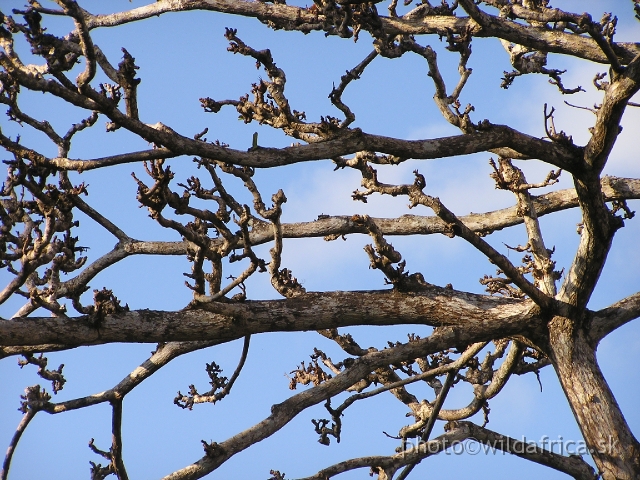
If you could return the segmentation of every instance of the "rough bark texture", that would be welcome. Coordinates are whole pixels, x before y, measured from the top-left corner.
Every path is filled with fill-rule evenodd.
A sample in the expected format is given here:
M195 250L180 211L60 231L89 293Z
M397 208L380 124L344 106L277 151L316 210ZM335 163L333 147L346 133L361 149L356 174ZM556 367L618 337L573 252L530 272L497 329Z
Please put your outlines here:
M551 358L561 384L585 439L591 447L591 454L596 462L603 478L628 479L636 479L640 470L640 445L631 432L613 395L607 384L597 363L594 346L587 339L583 330L574 326L572 321L563 317L555 317L550 323L550 342Z

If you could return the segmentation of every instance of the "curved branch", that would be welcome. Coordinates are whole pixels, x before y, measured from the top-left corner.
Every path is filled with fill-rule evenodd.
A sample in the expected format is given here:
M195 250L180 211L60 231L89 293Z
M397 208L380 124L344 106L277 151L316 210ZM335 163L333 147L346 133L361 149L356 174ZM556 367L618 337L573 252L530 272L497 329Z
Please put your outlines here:
M478 441L493 450L497 449L554 469L567 474L576 479L585 480L594 480L598 477L591 466L583 460L580 456L576 455L565 456L557 454L533 444L523 442L476 425L470 422L460 422L462 426L469 429L469 438Z
M469 8L470 1L460 1L472 18L462 18L451 16L428 16L421 18L404 18L379 16L380 28L387 34L393 36L403 34L413 35L438 34L446 35L447 31L461 33L470 29L475 37L496 37L533 48L574 56L600 63L609 63L609 60L595 40L590 37L539 28L532 28L481 12L482 17ZM314 12L310 9L277 4L243 1L228 2L223 0L166 0L127 11L104 15L91 15L85 20L89 29L115 26L157 16L170 12L197 10L207 10L257 18L263 22L271 22L280 28L305 32L323 29L324 15ZM622 64L628 64L640 51L640 44L619 42L612 45Z
M197 403L215 403L221 400L229 394L234 384L241 372L247 359L251 336L247 335L244 339L243 348L239 362L234 372L228 382L223 383L224 387L218 392L215 391L222 385L212 384L212 389L208 392L204 394L197 393L193 385L190 388L189 396L183 395L179 392L173 403L183 408L187 408L191 410L193 405Z
M430 337L389 349L370 353L355 360L352 366L323 383L291 397L281 403L272 406L270 415L266 419L221 443L217 443L208 449L207 455L191 465L166 476L163 480L180 480L201 478L216 469L234 455L272 435L283 427L302 411L309 407L324 401L345 390L377 368L406 359L421 357L443 350L452 342L467 345L485 339L476 337L473 333L465 328L460 330L446 329L439 329ZM409 456L408 461L414 461Z
M341 473L359 468L369 467L395 471L402 466L412 464L439 453L466 440L474 440L486 446L485 452L499 450L554 469L567 474L578 480L593 480L597 478L592 467L578 456L564 456L529 443L523 442L497 433L469 422L456 422L450 431L428 442L423 442L412 448L392 456L362 457L341 462L324 469L313 475L298 480L322 480L331 478Z
M508 381L516 366L522 350L521 345L516 341L513 342L506 359L493 374L491 379L491 383L487 386L482 385L474 390L474 396L470 403L464 407L456 409L446 409L439 412L438 419L442 420L453 421L464 420L474 415L478 412L486 405L487 401L499 394ZM407 437L410 433L422 428L432 416L434 407L427 403L422 403L420 415L421 420L414 424L403 428L402 433Z
M413 465L424 459L442 452L453 445L461 442L469 438L469 429L457 428L427 442L421 442L418 447L414 447L392 456L370 456L357 458L343 461L321 470L314 475L302 478L297 480L326 480L345 472L361 468L369 467L373 471L396 472L400 467ZM388 476L378 478L393 478Z
M507 126L493 125L484 121L481 131L463 135L427 140L404 140L364 133L359 129L345 131L328 140L304 145L296 145L283 148L253 148L246 152L186 137L162 124L148 125L118 110L113 103L88 86L83 95L56 82L34 74L17 62L5 57L4 62L14 72L17 82L29 89L50 93L78 107L103 113L114 123L138 135L147 141L181 155L193 155L238 165L265 168L292 164L307 161L334 158L364 150L385 153L402 158L428 159L448 157L508 147L528 158L538 158L571 172L581 164L582 149L536 138L522 133ZM0 145L17 155L47 164L47 158L4 137L0 137ZM120 161L131 161L129 157Z
M85 70L78 75L76 81L79 91L83 91L85 86L91 82L96 73L96 56L92 40L85 19L84 11L79 7L75 1L65 0L58 0L58 2L63 8L66 14L73 18L76 28L77 34L85 61Z
M0 480L7 480L7 478L13 454L22 435L30 422L35 416L38 410L29 408L23 416L16 430L7 450L0 474Z
M472 0L460 0L459 3L479 27L480 31L474 34L479 37L495 37L538 50L569 55L599 63L609 64L610 60L593 38L577 34L561 32L561 31L523 25L504 18L493 16L480 10ZM640 43L617 43L612 46L621 63L628 64L640 53Z
M149 358L111 389L96 394L59 403L49 403L44 410L51 414L56 414L106 402L117 402L141 383L178 356L215 345L222 342L214 341L172 342L159 345L155 352Z
M365 150L380 152L404 159L434 159L451 157L505 148L509 148L522 155L521 159L542 159L548 163L571 172L579 166L580 149L571 148L527 135L505 125L488 125L484 131L469 134L422 140L406 140L364 133L358 129L349 130L332 139L316 143L278 148L262 147L245 152L185 137L165 127L157 129L126 116L117 110L103 113L119 124L149 141L165 147L156 149L89 160L61 158L48 158L5 137L0 137L0 145L19 156L61 170L89 170L119 164L188 155L210 158L240 166L267 168L338 157ZM82 100L80 105L73 101L76 94L59 96L49 88L43 89L30 84L26 87L49 92L81 107L94 109L98 108L95 103Z
M386 391L401 387L405 385L428 379L454 370L458 370L486 346L486 342L481 342L472 345L465 350L460 357L451 363L435 368L414 376L394 382L366 392L355 394L347 398L335 411L339 413L343 411L356 401L374 396Z

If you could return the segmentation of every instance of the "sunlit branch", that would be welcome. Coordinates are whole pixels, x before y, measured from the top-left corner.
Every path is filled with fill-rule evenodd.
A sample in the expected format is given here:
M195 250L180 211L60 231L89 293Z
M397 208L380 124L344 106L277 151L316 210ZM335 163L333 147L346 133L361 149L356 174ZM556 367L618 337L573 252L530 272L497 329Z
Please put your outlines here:
M149 358L111 389L89 396L58 403L50 403L45 409L48 413L55 414L99 404L106 402L117 402L141 383L178 356L224 342L212 340L212 341L174 342L159 345Z
M334 410L337 412L342 412L348 407L356 401L374 396L386 391L406 385L431 378L460 368L476 355L487 345L484 341L473 345L463 352L461 356L452 363L429 370L420 374L409 377L366 392L355 394L346 399L339 407Z
M493 36L535 48L546 49L552 52L576 56L601 63L606 63L610 61L594 39L584 36L551 30L542 30L531 32L523 25L483 13L482 17L469 7L469 2L461 2L472 18L448 16L429 16L424 18L380 17L380 23L385 32L390 35L406 34L411 35L446 34L447 30L459 33L471 28L474 36L485 37ZM189 0L180 2L172 1L158 2L126 11L102 15L91 15L85 20L89 29L111 27L158 16L164 13L195 10L209 10L269 20L280 28L305 32L323 29L323 16L316 14L310 9L278 4L268 4L244 1L230 3L217 0ZM628 63L640 52L640 48L634 43L617 42L613 48L624 64Z
M211 391L203 394L198 393L193 385L191 385L189 395L182 395L179 391L173 402L183 408L192 409L193 405L199 403L215 403L223 399L230 393L233 386L240 374L246 361L248 354L250 342L250 335L246 335L244 339L242 352L237 366L229 381L225 378L221 380L219 377L210 375L213 387ZM217 368L217 364L213 363L211 365L207 364L207 370L209 373L209 368L213 366ZM220 387L220 391L215 391L219 389Z
M605 336L634 319L640 317L640 291L617 302L608 307L598 311L593 312L590 329L590 336L594 345L597 345Z
M347 388L376 368L396 362L401 358L406 359L415 358L443 350L448 342L456 336L459 342L474 343L468 332L456 332L442 330L425 339L423 339L386 350L370 353L354 361L352 366L323 383L291 397L281 403L272 406L271 415L260 422L223 442L213 445L214 449L198 461L163 478L165 480L198 479L214 470L234 455L254 444L272 435L293 419L297 414L309 407L324 401ZM408 461L413 460L407 456Z
M22 317L0 322L0 336L6 346L18 346L65 343L69 346L90 345L117 342L156 343L166 341L185 341L206 340L229 341L251 334L272 331L307 331L355 325L391 325L397 323L460 327L475 331L483 328L504 330L501 339L528 324L532 328L539 321L530 301L471 294L434 286L413 294L402 294L391 291L306 293L302 302L289 300L249 301L234 303L213 302L202 304L200 308L174 312L146 310L128 311L106 315L100 321L99 329L94 326L89 316L74 317ZM488 311L492 318L491 322L485 322ZM252 319L238 323L237 319Z

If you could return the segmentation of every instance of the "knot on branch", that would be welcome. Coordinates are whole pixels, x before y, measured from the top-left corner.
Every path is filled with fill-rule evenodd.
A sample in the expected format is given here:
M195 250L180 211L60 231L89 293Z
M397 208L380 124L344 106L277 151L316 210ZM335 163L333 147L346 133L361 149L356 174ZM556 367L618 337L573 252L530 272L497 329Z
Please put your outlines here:
M46 410L49 404L51 397L40 385L34 385L25 389L25 394L20 396L22 400L21 405L19 409L23 414L30 410L35 411Z
M41 354L37 358L30 354L23 354L25 360L18 360L18 365L22 368L28 364L32 364L38 366L37 374L44 379L51 381L54 394L63 389L66 380L62 374L64 364L62 364L55 370L48 370L47 368L48 359Z
M295 297L306 293L306 289L300 284L297 278L293 276L292 271L287 268L284 268L273 273L272 274L272 284L277 291L287 298Z
M123 55L123 59L118 65L118 79L125 92L126 115L132 118L138 120L137 93L137 87L142 80L138 78L135 78L136 72L139 68L135 63L135 58L131 56L129 52L124 48L122 48Z
M189 394L186 396L179 391L177 395L174 399L174 403L181 408L192 410L195 403L215 403L225 397L227 393L229 382L227 377L218 375L223 371L216 362L206 363L206 372L210 379L211 390L203 394L198 393L197 389L193 384L189 386Z
M400 291L412 291L421 290L432 285L425 281L423 275L419 272L412 274L405 270L406 264L399 252L394 249L393 245L388 243L375 223L368 215L354 215L351 219L356 225L361 226L367 231L374 241L374 245L366 245L364 249L370 260L370 268L381 270L385 276L385 282L392 285ZM420 176L422 178L416 178L416 183L419 184L418 188L424 188L424 177ZM396 268L392 264L398 264Z
M131 174L138 186L137 200L144 206L148 208L152 218L156 219L168 203L172 200L178 200L179 197L171 192L169 188L169 184L174 177L174 175L169 166L163 169L164 160L160 159L149 162L144 162L145 171L156 183L150 188L135 176L134 172ZM188 200L184 200L180 203L188 203Z
M94 317L93 321L97 326L108 315L124 312L130 310L127 303L124 307L120 305L120 302L110 289L104 288L101 290L94 290L94 304L92 313Z
M377 480L392 480L395 474L399 467L393 466L388 467L378 466L371 466L369 474L370 476L377 475Z
M556 184L562 172L561 169L550 171L542 182L534 184L527 183L522 170L514 166L511 159L500 157L498 160L498 166L492 157L489 162L494 171L489 175L496 182L496 189L508 190L514 193L525 192L534 188L542 188ZM519 210L517 215L522 216L529 213L521 211L523 207L522 202L518 201L518 206Z
M315 386L317 386L329 379L332 378L331 374L326 373L318 363L318 356L311 356L312 359L308 366L305 366L305 362L303 360L298 368L289 373L294 376L290 378L289 389L294 390L297 388L297 383L305 386L311 383Z
M216 442L212 442L208 443L201 439L205 453L206 457L213 458L223 455L225 452L224 448Z

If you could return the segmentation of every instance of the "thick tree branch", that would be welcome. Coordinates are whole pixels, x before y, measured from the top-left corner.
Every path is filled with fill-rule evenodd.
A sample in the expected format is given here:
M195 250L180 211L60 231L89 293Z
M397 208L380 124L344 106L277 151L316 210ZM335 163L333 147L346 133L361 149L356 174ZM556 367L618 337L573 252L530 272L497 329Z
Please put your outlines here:
M580 156L580 151L521 133L507 126L492 125L485 131L464 135L425 140L405 140L363 133L359 129L351 130L333 139L306 145L299 145L282 148L270 148L264 147L246 152L188 138L166 128L153 128L128 117L116 110L112 110L112 118L117 124L121 119L124 127L152 142L165 147L152 150L88 160L61 158L51 159L1 136L0 145L22 157L55 169L84 171L113 165L186 155L194 155L206 158L213 158L233 165L267 168L343 156L364 150L381 152L404 159L436 159L481 152L507 147L523 155L522 159L542 159L560 168L571 171L577 166Z
M572 305L582 307L586 305L595 287L607 257L615 233L623 224L622 219L613 215L606 206L601 191L600 173L604 167L620 131L620 122L628 101L640 88L640 55L638 55L621 74L615 76L606 88L603 103L598 110L596 124L593 128L591 137L584 151L584 167L575 173L574 182L583 216L583 228L579 248L560 292L560 299Z
M593 38L573 33L567 33L556 30L527 26L502 18L490 15L478 8L472 0L459 0L460 4L470 16L479 26L480 31L474 34L480 37L497 37L521 45L542 51L565 54L593 61L599 63L610 63L609 59L598 44ZM613 48L623 64L629 64L640 52L640 43L620 43L614 45Z
M59 296L74 295L82 292L93 278L103 270L131 255L185 255L188 250L188 244L184 242L158 242L130 240L116 244L116 248L90 264L77 276L61 283L59 287ZM322 218L311 222L305 222L281 225L283 238L333 237L355 233L366 233L366 229L351 216ZM405 215L395 219L376 218L372 220L383 235L407 235L445 233L450 229L445 222L434 216ZM523 223L523 217L519 214L518 206L481 214L475 214L459 217L460 221L472 231L482 235L511 226ZM538 216L577 206L578 202L575 190L568 189L554 192L537 197L531 196L533 205ZM605 200L640 198L640 180L606 177L602 181L602 191ZM253 227L248 236L252 246L267 243L273 239L273 229ZM215 249L224 239L212 241L211 248ZM112 231L122 234L114 225Z
M291 299L267 301L248 301L241 303L209 303L202 305L203 310L188 310L176 312L164 312L149 310L129 311L106 316L97 323L91 317L61 318L23 317L0 321L0 337L4 346L38 345L48 343L66 344L71 346L100 344L114 342L131 342L152 343L166 341L214 340L229 341L249 334L273 331L300 331L326 329L354 325L391 325L396 323L463 327L472 331L482 330L489 323L505 330L500 339L521 329L529 330L538 324L538 317L532 311L532 303L527 301L470 294L437 287L432 287L416 294L402 294L394 291L309 293Z
M382 30L390 36L405 34L410 35L441 34L446 35L448 31L461 33L470 29L474 36L483 37L497 37L519 44L542 50L574 56L600 63L609 63L609 60L595 40L591 37L540 28L531 29L506 19L495 17L482 12L482 17L469 8L470 1L460 1L472 18L462 18L451 16L426 16L422 18L379 17ZM156 16L170 12L197 10L215 11L249 17L254 17L264 22L271 21L280 28L307 32L313 30L322 30L325 18L309 9L278 4L244 1L229 2L221 0L166 0L130 10L106 15L91 15L85 20L89 29L115 26ZM618 42L613 48L623 64L629 63L640 51L640 45L636 43L626 43Z
M594 345L590 341L588 331L577 322L563 316L556 316L549 323L549 355L571 408L587 445L599 471L604 479L635 480L640 472L640 444L633 434L598 364ZM615 454L615 450L623 453Z
M584 151L584 159L587 169L587 173L598 173L602 171L621 130L620 123L628 102L634 94L640 90L640 52L620 74L613 73L612 81L605 88L605 94L601 105L596 114L596 122L592 130L591 137Z
M634 294L619 301L606 308L593 313L592 315L589 334L592 344L595 346L607 335L630 321L640 317L640 292Z

